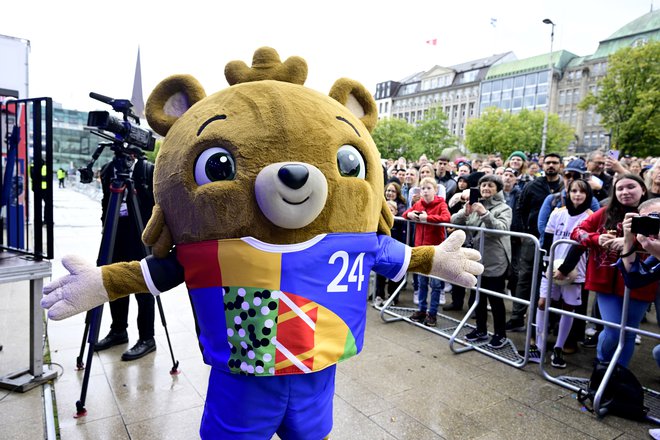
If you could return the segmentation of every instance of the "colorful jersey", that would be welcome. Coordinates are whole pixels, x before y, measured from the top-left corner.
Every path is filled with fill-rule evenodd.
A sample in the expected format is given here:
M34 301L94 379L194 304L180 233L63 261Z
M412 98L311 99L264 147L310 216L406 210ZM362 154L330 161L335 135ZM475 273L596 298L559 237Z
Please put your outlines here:
M260 375L303 374L323 369L360 352L363 344L369 275L371 270L393 280L399 280L404 276L410 261L411 248L391 238L373 233L337 233L318 236L306 242L292 245L273 245L251 238L209 241L176 246L176 257L182 268L194 310L205 362L209 365L236 373ZM143 274L152 293L157 294L177 284L182 280L162 280L177 271L163 268L169 264L153 257L142 261Z
M561 207L555 209L551 214L544 232L553 234L553 242L563 239L570 239L571 233L581 222L592 214L592 211L588 209L579 215L571 216L566 207ZM581 283L585 282L586 262L587 257L585 252L580 259L576 267L578 274L574 282ZM560 259L565 259L571 247L570 244L563 243L556 246L554 256L555 260Z

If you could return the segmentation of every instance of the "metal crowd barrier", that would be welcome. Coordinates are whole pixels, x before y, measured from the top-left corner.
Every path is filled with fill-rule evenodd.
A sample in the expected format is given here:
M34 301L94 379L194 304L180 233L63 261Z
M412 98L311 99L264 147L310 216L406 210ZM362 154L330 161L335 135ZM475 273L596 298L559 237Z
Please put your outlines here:
M480 251L483 255L484 234L506 235L532 240L536 250L534 261L530 297L529 301L490 290L481 287L481 276L477 277L478 282L475 288L475 300L462 319L458 320L450 316L441 313L437 313L437 327L428 327L410 320L410 317L418 308L397 307L392 304L403 289L405 282L405 277L393 293L381 307L373 306L380 310L380 317L384 322L389 323L404 320L421 328L449 339L449 345L452 352L459 353L475 350L517 368L523 368L528 361L533 322L533 315L538 295L538 276L542 250L538 239L530 234L447 223L424 223L431 226L459 229L469 232L478 232L480 240ZM475 327L467 322L478 304L482 298L481 292L528 306L525 342L524 347L524 355L520 355L513 341L507 339L507 345L497 349L487 346L488 341L473 343L465 340L464 336ZM410 238L410 225L423 222L413 222L401 217L395 217L395 221L405 221L407 225L407 242ZM459 348L454 345L458 343L463 346Z
M373 306L380 310L380 317L384 322L389 323L404 320L423 329L449 339L449 345L452 352L459 353L475 350L517 368L523 368L528 363L535 309L538 299L538 285L539 267L544 250L540 246L538 239L532 235L528 234L444 223L426 223L438 227L450 227L479 233L480 241L479 252L484 253L484 233L515 236L532 240L536 249L534 261L530 297L528 301L487 289L481 288L481 276L477 277L478 282L475 288L475 300L462 319L458 320L450 316L438 313L437 327L428 327L408 319L418 308L398 307L392 304L405 286L406 278L402 280L394 291L381 307ZM481 292L526 305L528 309L524 349L524 357L519 354L510 338L506 346L498 349L488 347L487 342L472 343L465 340L464 336L475 327L467 322L482 298ZM619 341L612 359L594 398L593 410L600 417L607 415L607 409L603 404L603 395L623 348L626 331L659 339L659 334L552 307L549 300L544 311L544 326L535 330L542 332L544 344L547 344L549 314L551 312L619 329ZM577 393L588 388L589 378L562 376L552 377L545 368L546 351L544 347L539 347L541 354L540 371L544 378L549 381ZM656 423L660 423L660 392L645 388L645 405L649 407L648 419ZM621 322L626 322L630 297L630 289L625 288ZM578 244L571 240L556 240L551 247L548 261L554 261L555 246L563 243ZM410 225L418 223L396 216L394 221L405 221L407 225L407 240L410 240ZM457 342L462 348L454 347Z
M625 340L625 332L631 332L660 340L660 334L579 314L550 306L551 302L548 298L544 312L544 325L536 330L543 334L543 347L538 347L541 353L540 370L545 379L577 393L581 390L587 390L590 378L563 376L555 377L549 374L545 367L546 351L548 336L548 321L550 312L604 325L610 327L619 329L619 339L617 347L594 398L593 409L597 416L604 417L607 413L607 408L603 406L603 395L622 352ZM660 423L660 392L645 388L645 405L649 407L648 419L656 423ZM621 323L627 323L630 294L630 289L625 287L621 316ZM550 249L550 261L554 261L555 248L560 244L569 244L578 245L576 241L565 239L554 241ZM553 284L554 279L550 278L549 293Z

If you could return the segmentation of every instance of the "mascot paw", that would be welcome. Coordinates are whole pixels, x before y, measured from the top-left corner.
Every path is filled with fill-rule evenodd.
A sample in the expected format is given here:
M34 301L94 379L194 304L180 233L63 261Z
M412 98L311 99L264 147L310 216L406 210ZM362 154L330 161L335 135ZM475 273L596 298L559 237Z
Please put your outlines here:
M78 256L69 255L62 258L62 265L71 273L44 286L41 304L42 308L49 309L48 318L55 320L61 320L96 307L109 301L108 295L103 284L101 268L93 266Z
M479 262L481 255L477 250L461 247L465 240L465 233L461 230L456 230L442 243L435 247L431 275L439 277L453 284L469 287L475 286L477 282L476 276L480 275L484 269L483 265Z

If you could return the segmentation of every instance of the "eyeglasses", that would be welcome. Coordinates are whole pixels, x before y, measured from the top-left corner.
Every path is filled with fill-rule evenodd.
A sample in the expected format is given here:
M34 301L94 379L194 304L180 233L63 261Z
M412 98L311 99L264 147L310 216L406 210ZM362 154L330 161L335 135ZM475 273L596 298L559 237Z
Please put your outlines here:
M593 163L599 166L604 166L605 164L605 162L603 161L593 161Z

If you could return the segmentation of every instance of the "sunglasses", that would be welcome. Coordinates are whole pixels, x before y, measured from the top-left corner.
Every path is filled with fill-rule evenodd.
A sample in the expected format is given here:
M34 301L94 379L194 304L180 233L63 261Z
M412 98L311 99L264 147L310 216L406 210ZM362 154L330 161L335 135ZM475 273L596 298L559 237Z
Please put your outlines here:
M566 179L577 179L581 178L581 175L576 173L571 172L567 172L563 174Z

